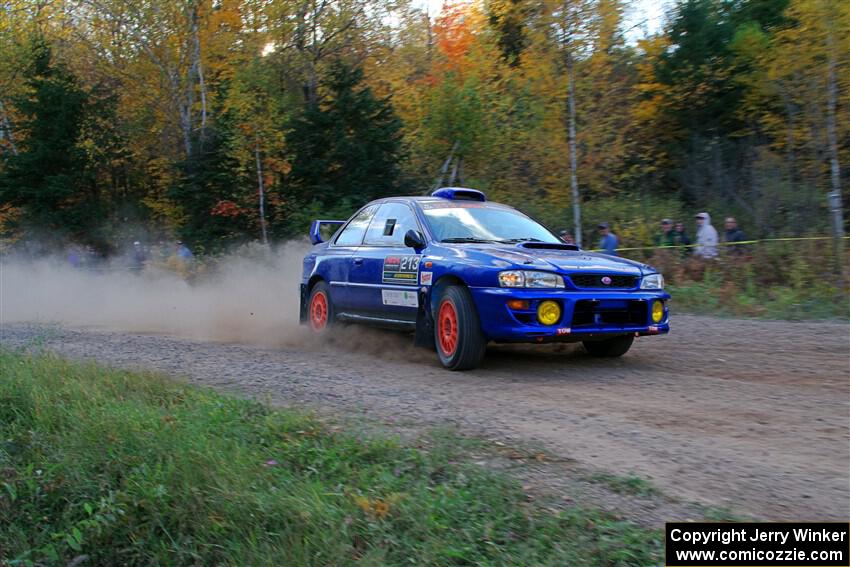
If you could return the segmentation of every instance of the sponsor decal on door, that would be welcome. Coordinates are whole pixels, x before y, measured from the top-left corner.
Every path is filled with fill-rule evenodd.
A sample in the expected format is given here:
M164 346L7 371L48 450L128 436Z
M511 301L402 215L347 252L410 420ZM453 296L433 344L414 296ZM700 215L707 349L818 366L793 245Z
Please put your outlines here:
M414 286L417 285L420 256L416 255L406 255L402 256L389 256L384 259L383 268L383 275L382 279L383 283L410 285Z
M410 307L418 307L418 297L417 292L413 291L399 290L382 290L382 300L384 305Z

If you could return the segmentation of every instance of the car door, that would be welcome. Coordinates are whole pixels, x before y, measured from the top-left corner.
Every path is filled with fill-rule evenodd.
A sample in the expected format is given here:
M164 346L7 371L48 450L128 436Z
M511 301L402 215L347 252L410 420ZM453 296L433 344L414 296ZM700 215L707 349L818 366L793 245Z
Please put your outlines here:
M349 291L351 295L352 307L359 315L406 322L415 321L418 304L419 262L421 256L412 249L404 245L404 236L409 229L421 230L413 210L408 203L391 201L382 204L374 216L367 230L362 244L353 254L349 271Z
M330 292L333 303L338 312L343 312L351 309L352 299L348 285L352 257L361 244L367 229L374 215L378 209L378 205L368 205L355 214L327 248L322 260L326 265L322 267L322 274L330 285Z

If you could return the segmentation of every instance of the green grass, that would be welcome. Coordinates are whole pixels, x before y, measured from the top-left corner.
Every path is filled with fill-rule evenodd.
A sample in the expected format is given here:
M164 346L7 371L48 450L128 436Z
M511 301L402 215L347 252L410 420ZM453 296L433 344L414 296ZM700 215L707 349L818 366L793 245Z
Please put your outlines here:
M588 475L587 479L591 482L603 484L615 493L644 497L649 497L656 496L661 494L660 490L649 481L640 477L633 475L622 476L604 472L596 472Z
M585 509L556 513L529 502L516 481L454 458L448 445L440 443L421 451L388 439L366 439L325 426L309 416L219 394L147 373L131 373L49 357L0 351L0 563L62 565L87 555L84 565L350 565L650 565L660 563L660 534Z
M729 286L724 289L705 282L691 282L667 287L667 291L671 294L676 311L686 313L738 317L752 317L768 319L799 320L850 319L850 302L845 299L836 299L835 293L825 293L817 295L807 292L801 292L790 288L776 287L756 293L747 290L739 291Z

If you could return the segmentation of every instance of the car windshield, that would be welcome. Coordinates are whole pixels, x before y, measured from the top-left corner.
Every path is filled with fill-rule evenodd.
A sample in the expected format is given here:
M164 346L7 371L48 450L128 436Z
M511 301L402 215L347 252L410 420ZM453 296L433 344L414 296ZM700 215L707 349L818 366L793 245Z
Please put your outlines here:
M561 243L558 239L544 227L535 221L519 212L510 208L490 206L482 203L437 203L423 203L422 208L435 238L442 242L514 242L533 241L551 243Z

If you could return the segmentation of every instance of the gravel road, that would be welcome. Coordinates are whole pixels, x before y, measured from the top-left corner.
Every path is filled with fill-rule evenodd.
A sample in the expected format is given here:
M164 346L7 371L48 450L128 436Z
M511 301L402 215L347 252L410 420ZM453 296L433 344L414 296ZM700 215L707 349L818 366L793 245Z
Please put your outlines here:
M726 507L742 515L771 520L846 520L850 515L850 327L839 323L779 322L675 316L672 335L638 339L630 353L620 360L594 360L574 345L492 347L483 368L466 374L442 371L432 352L412 348L407 337L352 327L341 329L336 337L318 346L301 334L271 345L213 343L170 336L22 324L4 324L0 330L0 345L13 348L37 344L73 358L93 359L116 366L149 368L185 376L195 382L288 405L415 426L452 423L471 435L513 443L529 443L588 469L645 477L676 500Z

